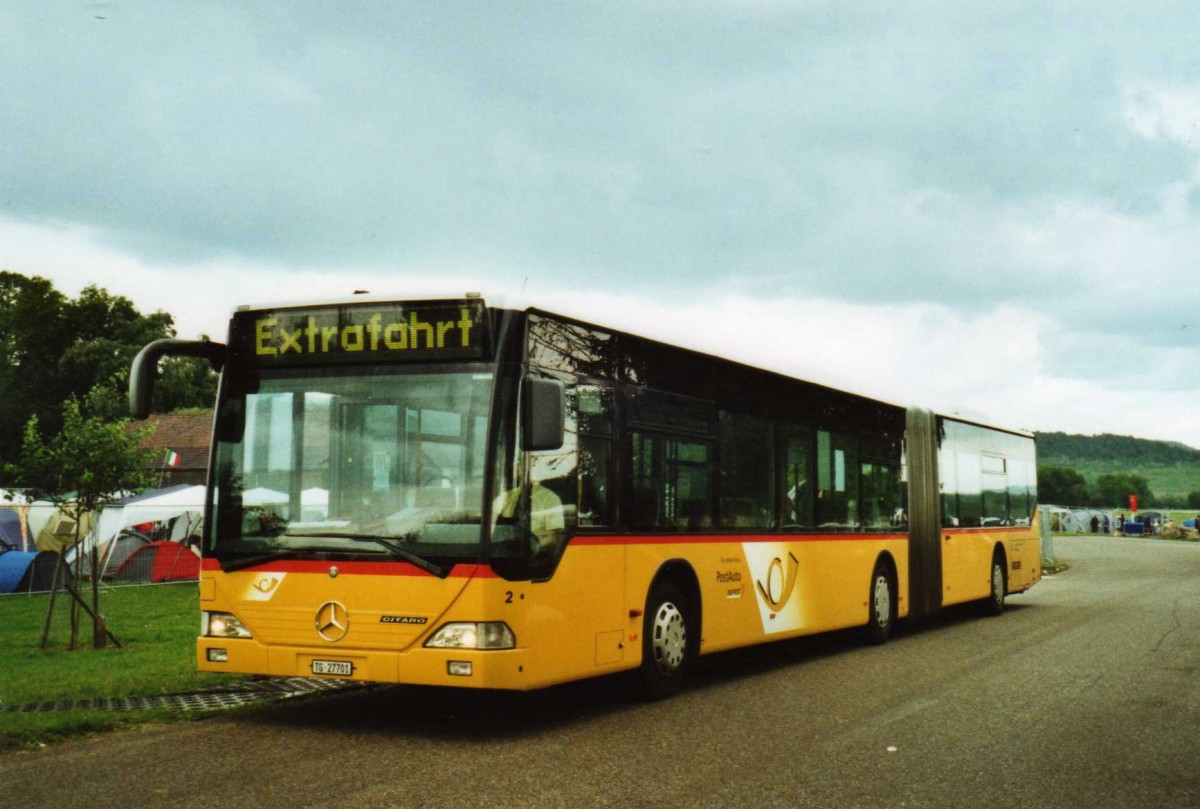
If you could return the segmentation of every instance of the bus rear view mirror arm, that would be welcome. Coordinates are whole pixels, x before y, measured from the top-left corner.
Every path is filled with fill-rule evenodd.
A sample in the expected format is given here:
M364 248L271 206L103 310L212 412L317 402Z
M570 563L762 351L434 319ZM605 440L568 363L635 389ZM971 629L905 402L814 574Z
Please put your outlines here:
M134 359L130 376L129 399L131 415L136 419L146 419L150 412L151 400L158 363L164 356L187 356L207 359L215 371L219 373L224 365L227 357L227 348L224 344L205 340L197 341L173 339L160 339L145 346Z

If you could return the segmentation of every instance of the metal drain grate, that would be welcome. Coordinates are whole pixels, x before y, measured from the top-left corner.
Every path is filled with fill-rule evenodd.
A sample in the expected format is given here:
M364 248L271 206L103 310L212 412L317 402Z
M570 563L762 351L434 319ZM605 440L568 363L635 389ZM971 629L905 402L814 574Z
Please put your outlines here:
M88 700L62 700L0 707L0 713L37 713L63 711L98 710L130 711L167 708L178 710L218 710L256 702L287 699L314 694L369 687L361 683L333 680L321 680L297 677L260 680L217 687L193 693L166 695L123 697Z

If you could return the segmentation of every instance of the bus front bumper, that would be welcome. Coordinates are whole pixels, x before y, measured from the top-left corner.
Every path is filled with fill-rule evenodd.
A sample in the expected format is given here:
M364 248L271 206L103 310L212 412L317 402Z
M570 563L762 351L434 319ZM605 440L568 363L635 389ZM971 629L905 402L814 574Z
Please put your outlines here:
M197 645L197 664L201 671L264 675L282 677L315 677L326 679L510 690L525 690L539 686L526 674L529 669L526 649L492 650L419 648L401 652L384 650L285 646L265 646L252 639L199 637Z

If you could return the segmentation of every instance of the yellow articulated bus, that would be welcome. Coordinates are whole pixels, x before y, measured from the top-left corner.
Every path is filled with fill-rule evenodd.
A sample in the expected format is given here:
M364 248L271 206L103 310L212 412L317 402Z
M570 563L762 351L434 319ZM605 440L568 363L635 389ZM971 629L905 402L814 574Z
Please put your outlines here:
M238 309L226 344L170 340L147 345L134 363L130 394L134 414L145 416L158 360L169 353L206 357L221 371L202 552L199 668L210 671L522 690L630 669L653 697L673 693L699 655L846 627L862 627L869 642L886 641L899 619L925 616L947 605L976 601L993 613L1041 577L1033 436L875 400L531 308L490 307L476 294L457 299L389 301L362 298L324 305Z

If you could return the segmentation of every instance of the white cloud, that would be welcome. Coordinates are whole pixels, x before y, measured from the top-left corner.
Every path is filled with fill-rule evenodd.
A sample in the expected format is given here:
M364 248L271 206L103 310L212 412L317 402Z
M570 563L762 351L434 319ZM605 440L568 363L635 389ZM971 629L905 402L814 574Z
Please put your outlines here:
M189 264L181 263L154 264L104 243L102 231L82 225L34 225L0 217L0 268L30 276L37 275L50 279L61 292L73 297L91 283L132 300L142 313L163 310L173 315L179 337L193 340L203 334L219 340L225 337L230 313L239 305L346 297L359 289L399 295L473 289L471 281L441 270L422 275L373 270L312 270L228 257Z
M34 4L14 14L0 64L8 80L0 167L0 268L48 276L69 295L92 282L175 316L181 336L222 335L237 303L343 296L357 287L400 297L435 292L535 290L632 331L668 330L665 336L888 398L988 414L1000 423L1078 431L1110 429L1200 442L1180 397L1200 395L1193 295L1200 258L1200 87L1188 56L1200 6L1179 1L1144 7L1099 2L1083 17L1020 1L983 16L959 3L930 3L892 13L822 4L709 3L704 14L680 14L678 4L625 10L532 8L488 14L474 4L381 7L350 16L326 7L240 10L217 7L107 15Z
M1200 84L1166 85L1145 82L1127 84L1123 89L1124 115L1126 123L1132 131L1150 140L1170 140L1200 152Z
M547 309L886 400L968 415L1008 427L1085 433L1110 432L1200 444L1200 426L1195 417L1195 390L1157 391L1144 366L1139 386L1122 389L1102 382L1064 376L1047 366L1046 359L1071 333L1052 310L1009 303L969 310L928 302L875 305L785 294L750 296L719 285L694 287L685 295L657 295L539 282L536 294L482 275L431 266L425 271L320 271L223 260L194 265L153 266L101 243L98 232L79 226L34 226L0 218L0 268L44 277L71 296L91 282L129 298L144 312L161 309L174 315L181 337L194 338L203 333L223 340L229 315L237 304L343 298L358 288L399 297L480 290L494 303L537 303ZM1191 349L1166 350L1150 368L1183 364L1194 369Z

